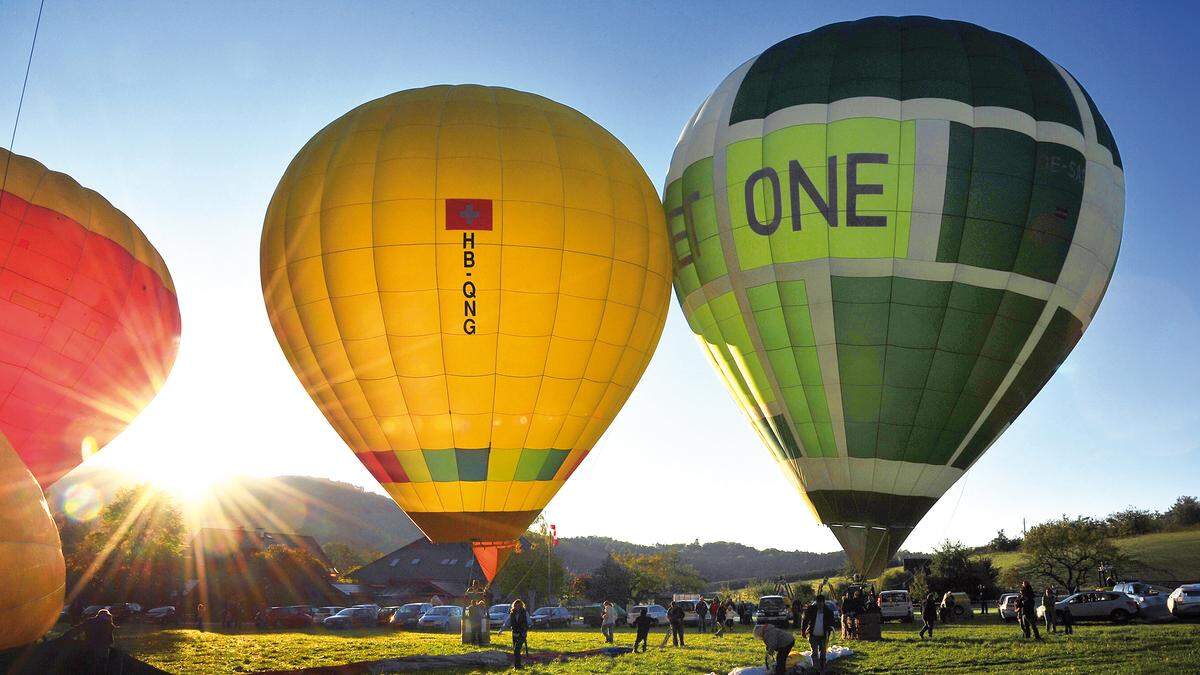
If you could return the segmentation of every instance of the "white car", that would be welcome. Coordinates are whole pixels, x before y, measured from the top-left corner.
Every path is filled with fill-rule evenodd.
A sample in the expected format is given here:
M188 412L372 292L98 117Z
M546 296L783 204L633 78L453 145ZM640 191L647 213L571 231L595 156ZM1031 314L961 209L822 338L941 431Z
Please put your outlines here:
M897 619L904 623L912 623L914 610L908 591L904 590L886 590L879 593L878 602L882 621Z
M656 604L650 605L634 605L629 607L627 611L627 623L632 626L644 608L653 625L668 624L666 607Z
M511 605L507 604L495 604L489 608L488 613L489 629L502 629L506 627L511 609Z
M1055 609L1059 622L1064 611L1069 608L1073 621L1088 620L1109 620L1115 623L1124 623L1139 613L1138 601L1126 594L1110 591L1089 591L1072 594L1056 602ZM1044 607L1039 604L1036 611L1038 618L1044 618Z
M441 605L430 608L419 620L417 626L424 629L447 630L460 630L463 614L463 608L453 605Z
M998 611L1002 619L1007 622L1016 621L1020 596L1016 593L1006 593L1001 596L997 602Z
M312 622L316 625L322 625L325 618L332 616L342 611L346 607L338 606L328 606L324 607L317 607L313 609L312 616Z
M1125 593L1134 599L1139 604L1139 618L1149 621L1170 619L1171 615L1167 607L1167 593L1161 592L1147 583L1139 581L1117 583L1112 590L1119 593Z
M1167 603L1168 608L1172 615L1180 618L1189 617L1200 617L1200 584L1185 584L1175 589L1169 596Z

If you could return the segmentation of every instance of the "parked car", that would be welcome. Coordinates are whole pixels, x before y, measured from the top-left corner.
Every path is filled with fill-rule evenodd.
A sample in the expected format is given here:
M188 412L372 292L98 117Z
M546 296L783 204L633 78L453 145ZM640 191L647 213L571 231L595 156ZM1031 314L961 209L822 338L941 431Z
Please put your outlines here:
M344 609L335 614L324 619L322 625L329 629L340 629L375 626L378 622L379 610L374 606L357 606Z
M488 611L488 621L489 629L503 629L507 622L511 609L511 605L507 604L495 604L490 607Z
M399 606L390 606L386 607L382 607L379 611L377 617L377 625L384 626L389 625L392 617L399 610Z
M389 623L394 628L412 628L418 626L420 618L434 606L429 603L409 603L401 606L392 616Z
M325 618L327 618L336 614L346 608L342 606L328 606L324 607L314 607L310 616L314 625L322 625Z
M1191 618L1200 617L1200 584L1185 584L1175 589L1170 595L1167 602L1168 608L1172 615L1179 618Z
M1015 593L1006 593L1001 596L997 602L997 607L998 611L1003 621L1010 622L1017 620L1017 611L1019 603L1019 594Z
M119 624L126 621L142 612L142 607L137 603L119 603L108 605L95 605L85 607L82 614L82 619L88 619L93 617L102 609L107 609L112 616L114 621Z
M294 605L296 606L276 607L268 608L265 620L267 627L297 628L311 625L313 607L305 605Z
M589 605L581 607L578 616L580 620L584 625L595 628L602 625L603 613L603 604L598 603ZM625 625L627 615L625 610L618 605L613 604L613 608L617 614L616 625Z
M683 620L685 626L696 626L699 622L699 615L696 609L697 603L703 601L691 600L677 600L674 605L682 608L684 613Z
M782 628L787 628L791 618L791 612L786 599L779 595L769 595L760 597L757 610L753 614L753 623L758 624L772 624Z
M162 625L179 625L179 617L175 606L161 606L150 609L143 614L143 617L146 622Z
M1109 620L1115 623L1124 623L1139 613L1138 602L1127 594L1110 591L1089 591L1070 595L1056 602L1055 607L1056 616L1060 619L1065 608L1069 607L1073 620ZM1039 604L1037 608L1037 617L1044 618L1044 607Z
M530 628L539 628L570 627L574 617L570 610L564 607L540 607L529 616Z
M1119 593L1124 593L1133 598L1139 604L1139 617L1143 619L1152 620L1156 619L1169 618L1170 614L1167 606L1169 593L1162 592L1146 582L1136 581L1127 581L1116 584L1112 590Z
M661 605L654 604L648 605L633 605L627 611L627 621L632 624L640 614L642 609L646 609L648 617L654 626L668 623L666 608Z
M968 593L964 592L952 592L951 596L954 603L952 610L954 619L969 618L973 616L974 610L971 599Z
M456 631L460 630L463 613L463 608L453 605L439 605L431 608L422 615L417 624L419 628Z
M885 590L878 595L878 604L882 621L895 619L905 623L912 623L914 610L908 591L904 590Z

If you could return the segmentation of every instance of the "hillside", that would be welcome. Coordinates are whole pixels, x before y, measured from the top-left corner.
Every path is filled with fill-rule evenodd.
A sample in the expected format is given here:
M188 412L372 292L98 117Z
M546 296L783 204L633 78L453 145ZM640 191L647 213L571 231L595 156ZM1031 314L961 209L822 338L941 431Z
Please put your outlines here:
M308 476L281 476L277 477L239 477L220 487L197 503L185 504L184 515L190 528L241 526L312 535L321 543L342 542L364 551L389 552L421 536L420 532L390 498L348 483ZM120 473L98 469L79 469L61 480L48 491L48 500L53 511L62 512L65 494L75 485L91 487L104 502L122 488L132 486Z
M845 563L843 552L817 553L771 549L763 550L732 542L713 542L702 544L638 545L605 537L561 538L556 554L562 557L569 570L576 573L589 571L597 567L609 553L624 554L651 554L671 548L679 549L680 560L696 568L702 577L712 582L738 580L772 578L785 575L790 576L837 568Z
M1116 543L1124 552L1139 561L1142 565L1130 570L1119 570L1120 577L1139 578L1147 581L1180 582L1200 580L1200 529L1158 533L1118 539ZM983 555L992 559L994 565L1002 570L1018 566L1020 553L988 553Z

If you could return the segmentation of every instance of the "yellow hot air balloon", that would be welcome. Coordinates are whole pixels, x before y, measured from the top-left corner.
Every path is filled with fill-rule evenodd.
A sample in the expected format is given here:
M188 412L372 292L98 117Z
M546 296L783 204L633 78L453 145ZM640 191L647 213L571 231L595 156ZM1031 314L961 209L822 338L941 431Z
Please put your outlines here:
M324 128L303 147L282 177L267 210L261 244L262 286L269 318L287 358L311 397L355 454L433 542L472 541L489 579L503 562L507 543L523 533L595 444L628 397L648 363L663 329L670 292L671 266L661 201L640 164L618 140L580 112L532 93L464 84L403 91L361 105Z
M65 567L59 536L39 486L4 436L0 434L0 580L0 617L0 651L30 643L44 635L54 625L63 606L65 586Z

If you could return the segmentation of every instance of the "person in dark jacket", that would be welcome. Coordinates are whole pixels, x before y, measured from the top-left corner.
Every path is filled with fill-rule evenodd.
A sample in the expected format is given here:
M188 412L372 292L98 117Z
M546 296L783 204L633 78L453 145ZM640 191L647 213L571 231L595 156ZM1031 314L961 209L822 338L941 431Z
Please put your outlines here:
M1031 633L1036 640L1042 640L1039 629L1036 615L1037 597L1029 582L1027 580L1022 583L1019 600L1020 610L1020 624L1025 637L1029 638Z
M117 627L109 610L101 608L95 615L70 628L62 637L69 638L82 633L85 639L86 647L90 660L90 672L97 673L107 673L109 669L109 660L112 646L114 642L113 634Z
M527 637L529 626L528 614L523 600L517 599L511 605L509 617L510 627L513 645L513 666L518 669L522 668L522 649L527 650Z
M1069 605L1065 605L1059 617L1065 635L1073 635L1073 617Z
M640 611L639 615L634 619L633 624L636 629L636 636L634 646L634 652L637 653L639 644L641 645L641 651L645 653L648 642L648 633L653 622L647 614L647 609L643 607Z
M776 675L785 675L787 658L794 645L794 636L788 631L776 627L770 624L764 624L754 627L753 635L764 642L766 650L765 665L767 670Z
M702 633L706 632L708 619L708 606L702 599L695 602L695 610L698 616L698 632Z
M1048 586L1044 590L1041 603L1043 607L1045 626L1048 633L1057 633L1057 628L1055 618L1055 614L1056 596L1052 587Z
M823 594L818 594L815 599L803 609L800 626L802 635L808 638L812 653L812 662L819 672L824 672L829 635L833 630L835 619L833 611L828 607Z
M921 608L923 624L919 634L923 640L927 631L930 638L934 637L934 626L938 609L938 603L936 595L930 591L926 597Z
M668 609L667 616L671 629L673 647L685 647L683 625L684 611L681 605L672 602Z
M790 609L792 616L792 625L794 628L801 626L802 615L804 608L804 602L797 596L792 601Z

